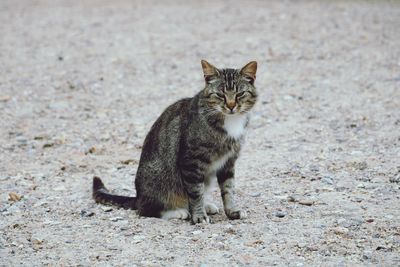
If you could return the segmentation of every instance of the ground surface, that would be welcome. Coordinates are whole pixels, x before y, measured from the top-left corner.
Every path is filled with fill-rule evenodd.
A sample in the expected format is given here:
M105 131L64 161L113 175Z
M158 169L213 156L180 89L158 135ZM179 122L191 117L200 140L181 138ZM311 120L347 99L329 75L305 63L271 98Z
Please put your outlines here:
M271 1L220 2L206 1L190 5L182 2L92 1L28 1L0 1L0 266L97 265L252 266L348 266L359 265L400 266L400 48L400 2L324 1L319 2ZM242 155L237 164L237 192L240 206L250 215L243 221L230 221L222 214L214 216L215 224L191 226L188 222L141 218L133 211L105 208L91 200L91 180L93 175L101 176L109 188L121 194L136 194L132 185L145 133L166 106L181 98L194 95L203 85L200 61L203 57L219 67L239 67L254 59L259 61L257 84L260 98L255 109ZM11 192L15 193L23 199L15 202L8 200ZM216 201L221 208L221 200L215 191Z

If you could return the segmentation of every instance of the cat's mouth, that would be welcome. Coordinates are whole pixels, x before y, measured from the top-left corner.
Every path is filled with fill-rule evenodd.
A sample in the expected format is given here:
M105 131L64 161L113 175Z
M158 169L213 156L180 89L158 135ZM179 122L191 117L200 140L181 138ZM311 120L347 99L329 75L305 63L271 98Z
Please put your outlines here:
M230 116L239 114L241 113L237 110L224 110L222 113L225 115Z

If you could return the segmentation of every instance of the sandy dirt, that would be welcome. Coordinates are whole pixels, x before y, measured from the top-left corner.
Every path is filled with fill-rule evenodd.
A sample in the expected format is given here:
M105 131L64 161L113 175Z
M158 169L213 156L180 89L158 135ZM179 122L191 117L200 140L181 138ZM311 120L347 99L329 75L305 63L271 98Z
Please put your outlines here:
M35 1L2 0L0 7L0 266L338 266L400 266L400 2L370 1L242 1L201 1L190 4L184 1ZM260 98L254 110L243 151L236 167L238 205L249 213L248 219L230 222L223 213L213 216L215 224L194 226L184 221L168 221L152 218L139 218L135 211L111 208L95 204L91 197L92 175L99 175L113 192L126 195L135 195L133 183L144 137L154 121L167 106L180 98L192 96L203 87L200 61L203 57L219 67L241 67L252 59L259 62L257 82ZM217 190L214 197L220 208L222 204Z

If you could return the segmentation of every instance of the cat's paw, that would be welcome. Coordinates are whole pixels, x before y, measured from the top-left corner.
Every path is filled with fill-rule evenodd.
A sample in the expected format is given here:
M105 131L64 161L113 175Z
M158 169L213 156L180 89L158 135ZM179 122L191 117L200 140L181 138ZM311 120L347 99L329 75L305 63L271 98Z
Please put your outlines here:
M241 219L243 219L247 217L247 213L245 211L237 210L228 210L230 211L225 211L228 218L232 220Z
M206 213L212 215L219 213L219 209L215 204L211 203L206 203L205 206Z
M161 217L161 218L166 220L175 219L179 219L186 220L190 218L190 215L188 210L186 209L177 209L175 210L170 210L162 212Z
M192 214L192 224L203 223L212 223L211 219L207 216L208 215L204 213L200 213L198 214Z

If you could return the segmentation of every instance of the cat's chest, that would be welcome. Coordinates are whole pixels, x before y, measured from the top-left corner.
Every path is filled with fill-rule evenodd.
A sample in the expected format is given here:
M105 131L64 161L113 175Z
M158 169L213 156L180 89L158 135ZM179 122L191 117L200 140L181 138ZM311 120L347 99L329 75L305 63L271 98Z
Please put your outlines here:
M247 115L239 114L229 116L225 116L224 121L223 127L227 133L227 135L235 139L239 139L245 132L246 127L247 123L248 120Z
M212 162L209 167L208 172L208 173L212 173L211 174L216 172L219 170L225 165L229 158L230 158L236 153L232 150L229 151L221 156L220 156L213 161Z

